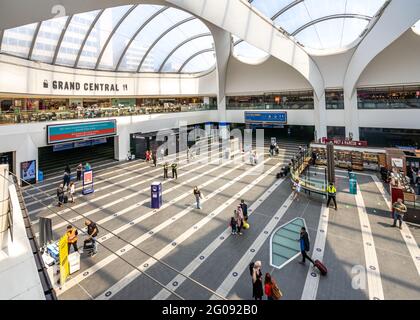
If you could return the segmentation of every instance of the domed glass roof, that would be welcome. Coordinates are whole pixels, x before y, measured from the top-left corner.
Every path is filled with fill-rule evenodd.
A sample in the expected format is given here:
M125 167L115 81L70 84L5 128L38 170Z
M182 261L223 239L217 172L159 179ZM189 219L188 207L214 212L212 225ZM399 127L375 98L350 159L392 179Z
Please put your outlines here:
M4 31L1 45L0 52L36 61L52 64L84 69L133 72L197 73L209 70L215 65L215 59L213 38L207 26L200 20L188 13L178 9L155 5L146 5L141 4L115 7L56 18L10 29Z

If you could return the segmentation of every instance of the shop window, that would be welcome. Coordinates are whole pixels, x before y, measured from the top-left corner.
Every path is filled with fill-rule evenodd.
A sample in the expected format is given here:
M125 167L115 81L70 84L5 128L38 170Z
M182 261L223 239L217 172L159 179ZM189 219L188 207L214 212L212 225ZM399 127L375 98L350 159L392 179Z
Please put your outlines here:
M358 109L420 109L420 86L400 86L398 87L365 88L357 90L358 102Z
M327 135L328 139L345 139L345 127L335 126L327 126Z
M344 108L344 94L343 90L327 90L325 94L326 98L326 109L329 110L343 110Z

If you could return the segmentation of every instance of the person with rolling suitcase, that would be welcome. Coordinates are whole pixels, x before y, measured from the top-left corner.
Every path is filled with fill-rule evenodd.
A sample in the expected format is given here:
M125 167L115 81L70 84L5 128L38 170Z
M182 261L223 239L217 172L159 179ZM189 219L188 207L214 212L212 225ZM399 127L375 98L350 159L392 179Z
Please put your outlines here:
M64 188L63 184L60 184L57 189L58 205L60 208L63 204L64 200Z
M88 249L91 246L93 250L92 251L91 256L93 257L97 252L97 242L98 228L96 224L90 220L86 220L85 223L86 228L87 226L87 231L88 237L84 242L84 250Z
M300 264L305 265L306 259L307 259L314 264L316 263L307 255L307 253L310 249L310 246L309 237L305 227L302 227L300 233L300 238L299 240L300 244L300 248L302 257L302 261L299 262Z

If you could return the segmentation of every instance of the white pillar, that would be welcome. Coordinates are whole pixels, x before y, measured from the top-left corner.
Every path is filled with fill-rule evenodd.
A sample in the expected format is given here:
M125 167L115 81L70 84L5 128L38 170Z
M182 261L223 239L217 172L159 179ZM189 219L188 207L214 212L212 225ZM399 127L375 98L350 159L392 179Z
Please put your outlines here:
M322 95L323 96L318 97L314 92L314 106L315 120L314 118L316 134L317 139L319 139L323 137L327 137L326 115L326 109L325 90Z
M231 47L231 35L224 30L214 25L208 23L207 25L212 33L215 48L216 58L217 85L218 86L217 99L218 108L219 122L226 122L226 98L225 94L226 80L227 68L230 55Z
M357 90L355 90L351 95L347 95L345 91L344 96L345 117L346 137L347 138L352 134L353 140L359 140L359 120L358 115L357 94Z
M114 159L120 161L126 160L128 152L129 152L130 148L130 135L127 129L122 126L121 125L118 129L118 136L115 137L114 144Z
M9 225L8 221L9 199L9 183L8 178L9 176L8 165L0 165L0 250L6 249L8 244L8 232L7 230Z

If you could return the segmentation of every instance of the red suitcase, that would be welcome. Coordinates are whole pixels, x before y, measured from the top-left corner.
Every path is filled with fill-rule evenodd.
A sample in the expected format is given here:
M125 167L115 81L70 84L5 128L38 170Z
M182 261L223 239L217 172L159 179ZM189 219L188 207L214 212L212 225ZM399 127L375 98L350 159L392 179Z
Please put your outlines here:
M327 272L328 272L326 267L325 266L321 261L317 260L316 260L314 264L314 268L315 267L320 271L321 275L325 276L326 274L327 276Z

